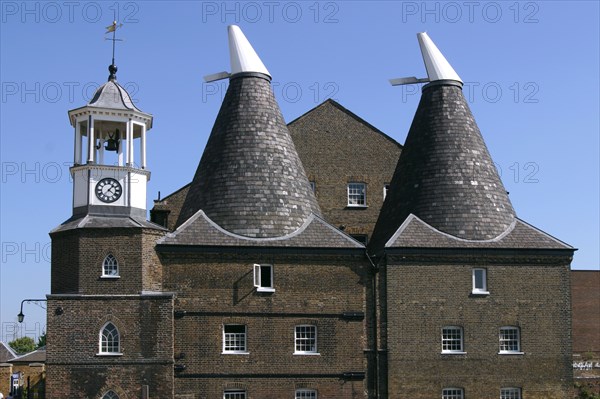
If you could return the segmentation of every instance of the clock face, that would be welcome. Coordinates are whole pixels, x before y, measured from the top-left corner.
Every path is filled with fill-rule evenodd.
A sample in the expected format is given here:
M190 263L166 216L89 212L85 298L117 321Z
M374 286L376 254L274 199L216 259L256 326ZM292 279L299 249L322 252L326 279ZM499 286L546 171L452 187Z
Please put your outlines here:
M103 202L108 203L112 203L118 200L122 193L122 188L119 182L112 178L105 178L100 180L96 185L95 191L97 198Z

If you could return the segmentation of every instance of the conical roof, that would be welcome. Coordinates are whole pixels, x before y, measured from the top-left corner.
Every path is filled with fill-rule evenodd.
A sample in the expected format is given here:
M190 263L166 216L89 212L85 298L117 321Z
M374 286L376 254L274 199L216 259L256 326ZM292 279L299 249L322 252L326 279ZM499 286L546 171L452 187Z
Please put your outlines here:
M268 75L259 71L241 71L231 75L229 86L180 214L177 226L182 224L200 210L218 226L229 232L243 236L260 238L279 237L292 233L302 227L311 214L322 215L319 208L278 105L275 100Z
M421 99L390 185L390 191L382 208L371 243L380 250L409 215L413 214L429 225L442 232L458 238L470 240L487 240L497 237L507 230L514 221L515 213L473 116L462 92L462 83L454 80L436 80L424 86Z

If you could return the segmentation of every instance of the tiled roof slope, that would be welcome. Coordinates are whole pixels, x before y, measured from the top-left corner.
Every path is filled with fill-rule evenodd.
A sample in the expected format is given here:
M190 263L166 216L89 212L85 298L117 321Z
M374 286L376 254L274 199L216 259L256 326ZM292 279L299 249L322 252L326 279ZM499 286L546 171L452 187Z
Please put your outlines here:
M92 99L86 106L114 109L129 110L133 110L141 112L134 104L128 92L115 80L110 80L98 88Z
M232 233L220 227L201 210L200 210L173 233L169 233L160 239L156 244L163 245L196 246L241 247L273 247L296 248L315 248L364 249L363 245L327 223L312 213L297 230L285 236L266 238L252 238Z
M12 359L17 357L17 355L13 349L6 343L2 341L0 341L0 363L4 363Z
M460 84L452 81L436 81L425 86L391 183L391 188L384 204L374 231L371 248L380 250L411 213L438 230L456 237L471 240L487 240L495 238L507 230L515 218L515 213L486 146L463 94Z
M501 235L489 240L468 240L455 237L437 230L424 222L414 215L410 215L386 244L386 248L487 248L510 249L572 249L574 248L517 218L513 222Z
M75 216L67 220L57 227L52 230L50 234L56 233L64 231L84 228L88 229L93 228L146 228L158 230L166 230L164 227L137 217L127 216L113 216L89 215Z
M322 215L310 186L280 110L275 100L269 79L266 75L253 73L240 73L231 77L228 89L177 222L178 227L201 209L213 221L222 228L237 235L256 238L281 237L292 233L300 228L311 214Z

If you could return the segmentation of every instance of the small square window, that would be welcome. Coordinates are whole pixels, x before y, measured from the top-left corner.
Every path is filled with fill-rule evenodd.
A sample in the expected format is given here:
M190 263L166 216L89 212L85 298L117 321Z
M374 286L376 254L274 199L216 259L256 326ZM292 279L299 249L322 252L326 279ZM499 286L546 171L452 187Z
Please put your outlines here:
M295 393L295 399L317 399L317 391L312 389L297 389Z
M499 354L508 354L515 353L520 354L520 333L518 327L509 326L500 328L499 339Z
M273 266L266 264L254 264L254 285L257 289L258 292L274 292L275 290L273 284Z
M317 349L317 327L312 325L300 325L295 327L295 354L318 354Z
M223 330L223 353L247 353L246 338L246 325L238 325L232 324L230 325L224 325Z
M316 193L316 182L314 181L309 181L310 186L313 193Z
M521 393L521 389L519 388L514 388L510 387L512 388L501 388L500 395L500 399L520 399L522 398Z
M482 268L476 268L472 270L472 293L477 295L488 295L489 293L487 289L487 270Z
M226 390L223 395L223 399L246 399L246 391L244 390Z
M347 203L349 207L366 207L366 184L362 183L349 183L347 187L348 201Z
M442 353L464 353L463 344L463 332L461 327L455 326L447 326L442 329Z
M464 390L461 388L444 388L442 392L442 399L464 399Z

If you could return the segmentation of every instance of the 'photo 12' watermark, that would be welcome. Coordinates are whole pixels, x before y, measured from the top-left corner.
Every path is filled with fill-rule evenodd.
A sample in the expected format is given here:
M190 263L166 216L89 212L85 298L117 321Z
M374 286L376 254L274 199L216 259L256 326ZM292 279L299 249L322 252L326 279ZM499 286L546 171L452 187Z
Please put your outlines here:
M298 82L286 82L272 81L271 85L274 95L278 101L289 103L296 103L304 99L308 99L313 103L318 104L329 98L334 99L339 93L340 89L338 84L332 81L322 82L314 82L302 84ZM216 81L202 84L202 102L207 103L211 101L223 102L228 86L228 82L224 81Z
M540 88L537 82L530 81L526 82L514 82L504 83L489 81L491 82L464 82L462 90L464 96L468 103L474 104L478 102L493 103L497 103L501 101L507 101L516 103L531 104L536 104L540 102L539 96ZM415 98L420 98L423 84L412 84L399 86L401 93L401 101L405 103Z
M203 23L214 21L224 23L281 23L299 23L303 22L333 24L339 22L340 3L332 1L254 1L202 1L201 8L201 19Z
M79 22L96 23L110 19L111 21L115 16L117 21L127 24L135 23L139 22L138 15L140 7L138 2L82 1L0 1L1 20L3 24L12 23L72 23Z
M91 100L98 89L103 83L96 82L92 81L83 83L79 82L47 82L5 81L1 83L0 92L1 90L0 101L4 104L12 102L29 103L57 103L63 101L73 104L78 104L87 103ZM137 103L138 101L136 97L139 91L139 85L135 82L127 82L120 85L129 93L132 102ZM115 91L114 95L118 97L119 93Z
M498 23L502 22L531 24L539 23L540 6L538 2L504 1L499 2L491 1L486 2L474 1L401 1L401 22L406 23L410 22L433 23Z

